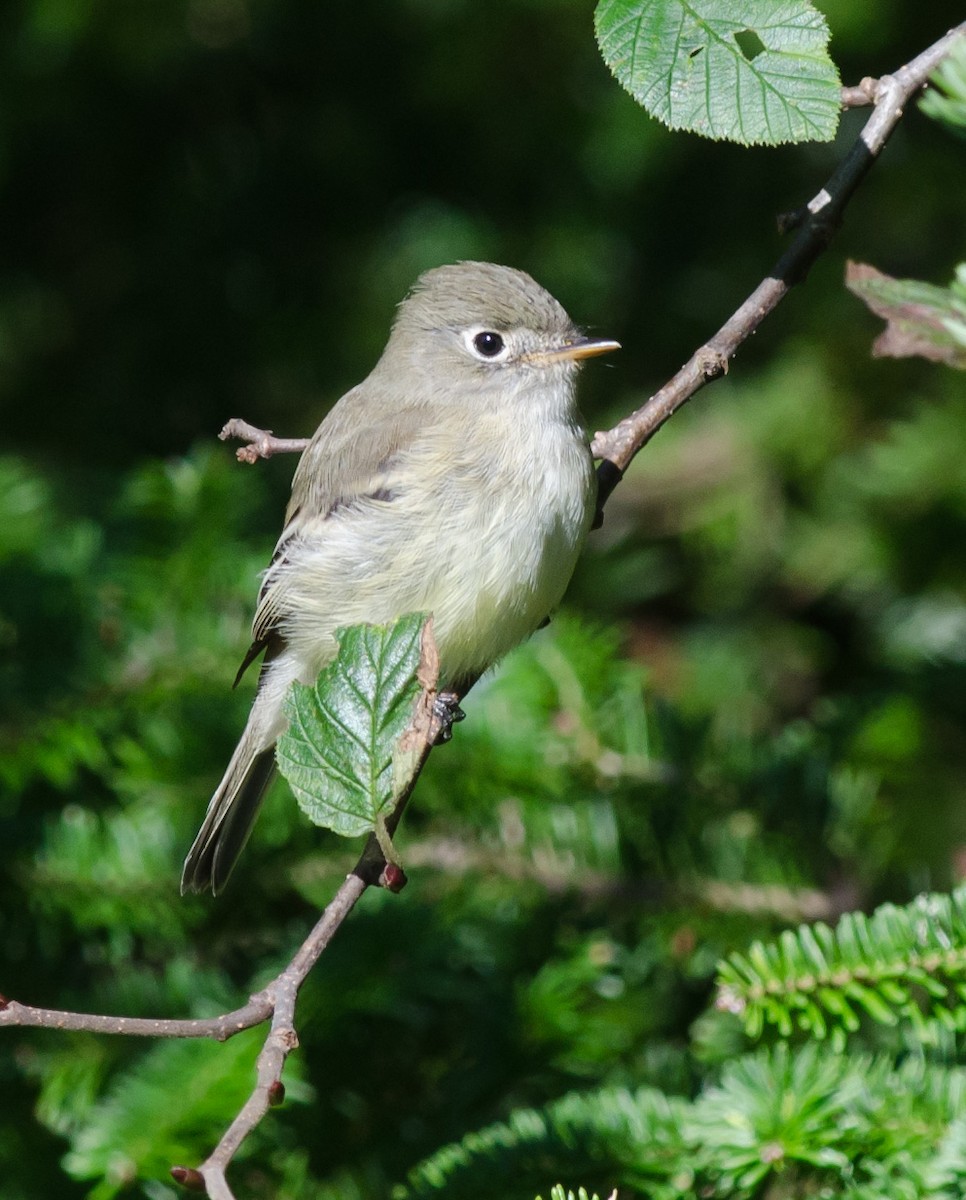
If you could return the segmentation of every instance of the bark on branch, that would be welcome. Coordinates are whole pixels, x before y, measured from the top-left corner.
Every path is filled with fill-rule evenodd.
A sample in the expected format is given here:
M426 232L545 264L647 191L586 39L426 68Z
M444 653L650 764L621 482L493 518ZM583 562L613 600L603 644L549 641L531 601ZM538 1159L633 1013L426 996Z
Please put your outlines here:
M235 1200L225 1173L240 1146L269 1110L283 1101L282 1071L289 1053L298 1046L295 1016L298 991L327 946L368 886L379 886L398 892L407 882L399 866L386 863L377 836L371 834L354 869L346 878L312 930L286 967L244 1006L209 1019L170 1020L78 1013L39 1008L0 996L0 1025L95 1032L119 1035L155 1037L206 1037L221 1041L271 1019L270 1028L256 1062L256 1082L246 1102L205 1161L197 1167L173 1166L172 1177L187 1189L205 1193L213 1200ZM419 675L423 690L412 721L404 737L415 764L412 778L391 813L385 817L385 829L391 838L396 829L430 751L445 726L444 711L435 704L438 660L430 631L424 634L422 660Z
M247 443L236 450L236 458L240 461L253 464L260 459L267 459L278 453L302 452L309 444L310 438L276 438L270 430L262 430L239 418L232 418L224 426L218 435L220 440L226 441L232 439L242 440Z
M821 190L786 225L798 227L792 242L770 272L722 326L657 393L640 408L609 430L596 432L591 450L601 461L598 470L600 511L636 455L650 440L665 422L703 387L726 373L731 358L796 284L803 282L816 259L824 252L841 221L844 210L901 119L906 104L920 91L958 38L966 35L965 21L900 69L877 80L864 79L857 89L847 89L843 102L853 105L859 92L862 104L873 103L873 111L855 143Z

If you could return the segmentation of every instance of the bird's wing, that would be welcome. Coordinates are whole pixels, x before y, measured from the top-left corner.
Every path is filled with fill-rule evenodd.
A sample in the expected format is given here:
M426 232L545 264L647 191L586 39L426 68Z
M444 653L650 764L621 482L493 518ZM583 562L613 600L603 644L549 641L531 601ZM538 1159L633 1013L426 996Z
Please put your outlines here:
M292 496L286 514L286 521L263 579L252 628L253 640L236 678L236 685L249 665L267 647L280 648L279 626L286 607L288 552L295 541L310 531L317 533L321 524L351 510L353 503L361 499L391 501L397 493L396 479L401 460L427 427L428 417L424 409L410 405L393 406L379 403L379 397L356 390L345 395L324 420L301 457L293 479Z

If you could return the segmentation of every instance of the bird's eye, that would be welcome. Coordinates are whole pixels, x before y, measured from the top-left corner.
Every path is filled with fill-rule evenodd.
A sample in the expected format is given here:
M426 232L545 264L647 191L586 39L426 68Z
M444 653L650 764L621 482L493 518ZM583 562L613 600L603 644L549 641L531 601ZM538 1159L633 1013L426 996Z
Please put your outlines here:
M473 346L480 355L487 358L493 358L500 354L504 348L504 341L500 334L492 331L483 331L476 334L473 339Z

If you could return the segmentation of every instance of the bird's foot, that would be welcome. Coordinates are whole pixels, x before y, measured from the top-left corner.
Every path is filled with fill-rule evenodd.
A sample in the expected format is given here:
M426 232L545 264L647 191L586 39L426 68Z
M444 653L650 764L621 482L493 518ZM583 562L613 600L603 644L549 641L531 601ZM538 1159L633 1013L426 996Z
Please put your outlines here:
M459 696L453 692L442 691L437 694L433 702L434 714L440 723L440 728L433 744L442 744L449 741L452 736L452 726L465 719L466 714L459 705Z

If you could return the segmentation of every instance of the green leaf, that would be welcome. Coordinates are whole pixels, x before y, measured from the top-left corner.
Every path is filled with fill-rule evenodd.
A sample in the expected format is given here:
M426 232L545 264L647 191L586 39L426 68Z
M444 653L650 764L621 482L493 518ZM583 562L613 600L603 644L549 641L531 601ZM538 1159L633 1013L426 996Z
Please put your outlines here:
M362 625L336 631L340 653L322 672L313 687L294 683L284 705L290 728L279 739L276 752L279 769L291 786L301 809L313 823L350 838L372 831L380 817L390 812L408 777L393 769L399 741L411 722L422 685L417 681L425 614L410 614L387 626Z
M653 116L672 129L683 129L718 140L730 140L746 145L831 140L837 128L840 109L840 84L837 71L826 51L829 33L824 17L804 0L600 0L595 15L595 28L602 56L620 83Z

